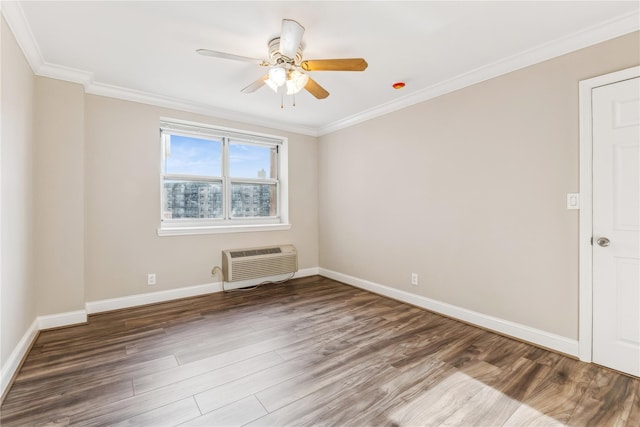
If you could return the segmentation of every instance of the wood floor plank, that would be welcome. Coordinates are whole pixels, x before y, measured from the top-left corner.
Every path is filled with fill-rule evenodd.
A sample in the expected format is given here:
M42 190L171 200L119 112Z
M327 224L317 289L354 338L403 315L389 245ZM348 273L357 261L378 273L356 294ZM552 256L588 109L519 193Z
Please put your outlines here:
M234 402L230 404L179 425L181 426L196 427L215 427L242 426L267 414L267 412L257 399L252 395Z
M609 426L622 425L628 419L637 398L637 382L629 377L617 374L601 367L597 372L569 420L567 424L574 426L588 425Z
M153 410L145 412L114 424L110 424L111 427L143 427L172 426L200 416L201 414L197 405L192 397L174 402Z
M520 401L529 396L531 392L548 373L549 367L535 363L522 365L522 368L509 371L502 370L503 374L495 381L483 381L481 390L468 401L465 405L444 421L445 425L496 426L503 425L520 406Z
M273 385L303 374L313 362L295 359L295 360L286 362L243 377L204 391L195 395L196 400L203 413L206 413L247 397Z
M522 400L522 404L506 422L507 425L534 425L547 422L551 419L557 421L562 424L566 424L575 410L594 377L595 372L598 368L594 365L581 363L565 357L552 367L549 373L533 392L530 397Z
M407 404L398 408L391 413L389 417L395 424L403 426L421 425L427 422L433 425L439 425L443 423L486 387L483 382L497 378L504 372L500 369L483 361L478 361L466 367L466 372L456 369L437 383L408 399Z
M373 375L368 378L361 378L363 381L356 381L351 384L341 392L331 395L326 396L327 401L322 406L318 406L299 420L288 424L294 426L303 425L301 426L335 425L339 426L346 425L356 425L351 423L356 416L374 408L378 401L378 396L374 393L369 393L381 382L387 382L398 376L398 370L389 366L381 369ZM359 373L354 375L358 379L360 379ZM360 396L360 398L353 399L354 396Z
M348 358L348 352L340 352L332 357L326 356L318 360L311 366L300 374L281 381L276 381L255 391L256 395L265 408L271 412L290 404L306 396L314 393L343 379L352 377L361 371L363 364L359 361L342 362ZM368 361L374 362L376 366L382 366L378 358ZM351 347L350 352L355 353L360 351L356 348ZM330 365L336 367L329 370L325 368Z
M48 352L29 357L21 369L20 374L16 379L16 383L33 380L42 381L46 379L54 380L61 377L70 376L85 370L96 368L95 360L100 360L102 366L109 364L118 365L125 359L132 360L127 358L125 343L140 338L142 334L135 334L127 339L111 336L107 339L98 340L88 338L83 349L72 347L65 352L58 349ZM146 360L155 360L160 357L153 355L147 358L135 359L135 363L140 363Z
M635 398L627 416L625 420L625 425L634 426L640 426L640 381L634 381L635 394Z
M383 364L365 366L359 371L349 376L341 378L320 390L314 393L309 394L291 404L269 413L253 422L247 424L248 427L263 426L281 426L326 425L320 414L325 413L332 402L340 402L346 395L354 393L354 388L369 381L374 377L378 380L383 379L388 379L394 376L397 370L389 366Z
M47 377L46 382L39 378L33 379L16 384L12 389L10 399L5 400L6 405L10 405L13 400L22 401L26 400L41 401L51 395L51 390L61 390L70 389L76 392L92 388L99 384L108 384L114 382L131 382L135 377L147 374L151 372L161 375L169 369L178 365L174 357L170 355L158 359L137 363L133 359L129 365L120 362L116 364L110 363L99 364L70 374L61 375L55 378Z
M70 420L75 414L82 413L93 407L112 404L133 395L132 383L129 381L115 383L97 384L90 388L54 390L47 396L41 396L33 400L28 400L26 405L24 400L15 401L10 404L3 404L2 408L0 425L7 427L33 425L40 425L61 420Z
M248 330L250 331L238 331L228 336L220 337L216 336L198 343L191 342L181 348L174 351L180 364L185 364L207 358L212 355L219 354L239 349L255 343L265 341L271 338L276 338L280 337L285 338L290 337L289 333L285 331L280 331L270 336L258 331Z
M112 404L89 408L83 412L72 416L71 420L72 424L83 426L97 426L125 420L141 413L156 409L176 401L184 399L212 388L278 364L282 360L276 353L267 353L247 360L212 371L158 388L152 390L146 393L137 394Z
M144 393L153 389L168 385L237 363L267 353L271 353L275 350L285 345L290 340L287 338L277 337L218 354L186 364L179 365L173 368L145 375L142 374L133 380L134 389L136 394Z
M592 364L588 364L319 276L310 276L245 292L217 293L88 316L87 324L40 332L0 407L1 426L211 425L238 426L412 426L417 425L490 426L560 425L637 427L640 423L640 380Z
M339 419L329 413L325 413L321 416L330 424L338 423L341 419L341 424L347 424L355 426L369 425L374 426L381 426L393 424L387 415L407 403L404 398L415 394L418 390L422 390L429 382L433 384L452 371L452 367L440 361L432 360L403 371L395 370L393 376L387 381L375 381L370 388L359 387L356 391L342 396L340 402L343 408L353 408L348 411L342 410L334 411L334 405L327 405L324 411L336 412Z

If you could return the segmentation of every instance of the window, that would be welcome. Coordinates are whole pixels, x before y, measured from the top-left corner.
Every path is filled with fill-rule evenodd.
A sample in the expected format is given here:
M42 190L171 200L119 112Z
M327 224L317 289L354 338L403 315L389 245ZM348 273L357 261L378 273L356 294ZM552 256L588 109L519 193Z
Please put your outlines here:
M182 122L162 121L160 128L162 155L161 182L161 222L159 235L190 234L277 229L289 228L287 210L287 139Z

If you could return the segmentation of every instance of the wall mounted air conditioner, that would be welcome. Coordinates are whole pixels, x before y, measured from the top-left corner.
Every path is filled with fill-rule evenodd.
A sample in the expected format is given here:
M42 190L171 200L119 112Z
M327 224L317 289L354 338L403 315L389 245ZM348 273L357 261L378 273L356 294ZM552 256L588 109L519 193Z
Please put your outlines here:
M296 247L292 245L280 245L267 247L238 249L222 250L222 269L225 281L230 282L235 282L293 273L298 270L298 260Z

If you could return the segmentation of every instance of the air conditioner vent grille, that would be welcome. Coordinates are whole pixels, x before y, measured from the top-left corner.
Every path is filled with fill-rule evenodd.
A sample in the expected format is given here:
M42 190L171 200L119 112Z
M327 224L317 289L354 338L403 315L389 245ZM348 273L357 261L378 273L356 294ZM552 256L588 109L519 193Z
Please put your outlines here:
M237 258L251 256L270 254L275 254L283 252L280 247L270 247L272 248L253 249L233 251L230 251L231 258Z
M230 282L243 281L287 274L296 272L298 269L298 260L296 248L292 245L282 245L276 247L254 248L226 250L222 251L222 267L225 281Z

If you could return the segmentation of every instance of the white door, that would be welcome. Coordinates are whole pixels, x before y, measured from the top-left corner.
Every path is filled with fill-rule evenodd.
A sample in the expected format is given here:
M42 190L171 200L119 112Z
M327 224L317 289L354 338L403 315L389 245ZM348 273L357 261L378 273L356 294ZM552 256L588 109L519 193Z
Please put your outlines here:
M640 377L640 78L634 78L592 89L593 133L593 337L592 357L593 362Z

